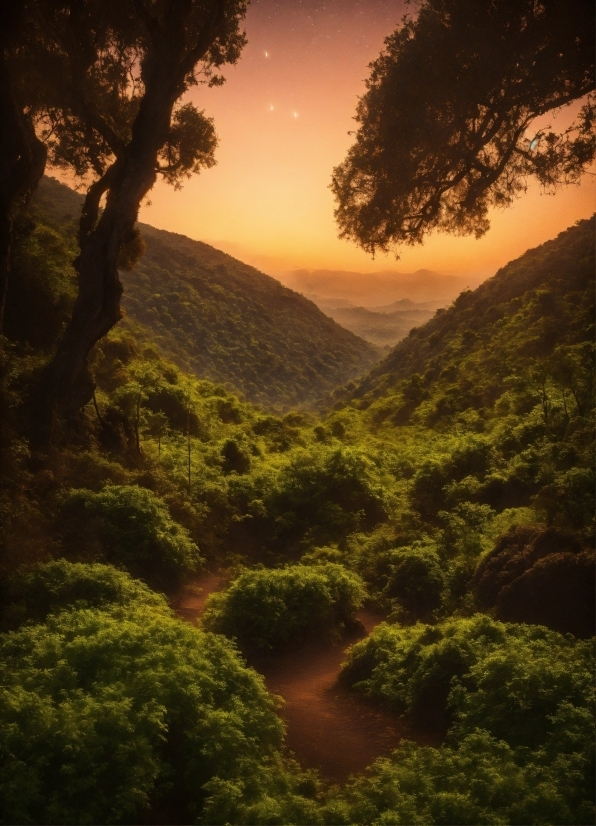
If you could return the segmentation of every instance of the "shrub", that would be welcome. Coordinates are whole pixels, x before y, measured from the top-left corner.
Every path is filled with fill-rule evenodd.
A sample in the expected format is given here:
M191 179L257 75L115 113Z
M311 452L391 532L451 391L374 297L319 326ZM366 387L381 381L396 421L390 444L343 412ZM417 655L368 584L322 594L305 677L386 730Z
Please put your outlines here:
M560 663L567 663L563 668L573 668L576 651L586 652L581 644L541 627L503 624L480 614L468 619L452 619L435 626L419 624L411 628L382 624L365 640L355 645L349 650L342 674L344 682L369 696L387 703L399 713L408 713L423 723L440 724L450 723L461 704L461 696L452 694L454 687L460 683L467 688L472 670L480 663L486 662L493 652L500 652L506 658L522 650L528 659L543 657L544 651L550 651L548 658L553 668L560 668ZM519 701L521 715L525 703L530 705L530 699L521 692L510 699L509 717L514 720L514 704ZM535 714L533 724L549 729L545 715ZM523 671L517 674L522 683L528 676ZM519 657L519 667L523 669L523 657ZM486 719L483 727L491 728ZM484 712L490 716L488 705Z
M322 545L336 541L357 530L369 530L388 517L382 489L376 480L374 465L361 453L347 449L331 450L320 447L296 454L280 474L277 487L265 496L265 504L273 522L268 526L278 540L284 542L303 541L313 545Z
M441 596L445 585L444 576L438 555L431 550L423 547L403 547L391 552L390 556L388 579L383 594L396 602L406 620L429 619L432 614L441 605Z
M271 650L315 632L324 634L354 624L356 611L362 603L365 593L363 584L359 577L338 564L326 563L315 566L298 565L280 569L259 569L244 572L223 592L210 596L203 618L204 628L236 638L242 649Z
M594 808L584 787L577 780L577 769L583 770L583 755L561 754L556 762L549 762L539 753L525 756L481 730L468 736L455 747L446 746L436 749L403 742L391 757L377 760L365 775L353 779L343 790L334 792L326 807L326 823L387 825L394 824L429 826L436 824L451 824L455 826L486 824L581 824L594 822Z
M157 611L169 609L163 597L151 591L146 585L109 565L73 563L60 559L22 568L7 578L2 586L2 609L1 620L3 628L15 628L26 622L40 623L46 620L49 615L66 609L99 608L110 606L125 606L133 603L151 606Z
M351 648L342 679L369 696L390 704L396 711L416 714L419 721L448 724L446 745L434 750L404 743L390 759L376 761L367 777L356 780L329 805L342 813L343 823L466 824L489 823L587 823L593 821L593 646L539 627L504 624L479 615L470 619L454 619L434 627L418 625L413 628L381 625L364 641Z
M46 625L28 626L0 637L0 807L2 823L63 823L228 822L231 816L239 822L319 822L315 804L296 791L302 779L285 767L280 756L283 728L260 676L243 666L225 639L201 632L147 606L137 605L103 611L95 609L65 611L49 617ZM245 817L265 817L274 810L277 819L249 820Z
M137 486L106 486L101 492L95 492L84 489L72 489L62 500L58 518L58 532L68 553L76 558L87 560L100 560L124 567L133 575L143 579L154 587L167 589L175 586L187 574L196 570L200 562L199 550L185 529L173 520L165 503L151 491Z

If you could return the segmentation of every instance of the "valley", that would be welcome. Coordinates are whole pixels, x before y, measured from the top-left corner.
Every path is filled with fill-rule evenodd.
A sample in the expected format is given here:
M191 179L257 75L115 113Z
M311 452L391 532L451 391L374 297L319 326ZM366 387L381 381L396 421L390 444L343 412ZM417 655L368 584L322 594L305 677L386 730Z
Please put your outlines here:
M347 381L337 387L320 367L314 393L293 379L288 386L304 407L285 410L275 371L260 370L258 406L239 387L245 379L188 366L170 342L180 316L166 289L173 327L147 309L153 259L125 279L130 313L92 352L95 396L74 421L57 421L50 450L35 458L24 448L32 387L64 324L74 297L72 223L63 209L70 195L42 187L40 197L19 220L12 284L7 303L6 421L0 507L4 517L1 656L9 700L0 717L9 746L0 792L11 818L41 823L52 800L57 820L186 822L198 806L206 822L268 822L273 805L278 823L378 823L446 806L431 822L458 823L465 803L468 822L534 822L536 778L549 792L548 822L583 822L589 807L594 582L593 577L593 222L586 221L513 261L474 291L464 291L445 309L399 302L378 306L375 314L433 312L362 376L354 352L375 360L378 353L297 296L277 319L306 314L317 330L317 349L328 339L344 342L336 355ZM58 764L75 777L83 760L111 790L105 797L78 796L50 767ZM183 239L166 254L181 283L181 248L199 249ZM170 240L145 227L148 255ZM237 301L245 273L228 261L225 279L236 278ZM309 326L309 343L293 351L301 371L314 335ZM34 784L19 774L22 760L30 765ZM238 365L254 351L238 344ZM263 287L283 297L285 288L262 281ZM316 394L324 394L321 413L311 410ZM64 200L45 210L52 191ZM213 348L218 328L200 346ZM56 757L45 763L49 741Z

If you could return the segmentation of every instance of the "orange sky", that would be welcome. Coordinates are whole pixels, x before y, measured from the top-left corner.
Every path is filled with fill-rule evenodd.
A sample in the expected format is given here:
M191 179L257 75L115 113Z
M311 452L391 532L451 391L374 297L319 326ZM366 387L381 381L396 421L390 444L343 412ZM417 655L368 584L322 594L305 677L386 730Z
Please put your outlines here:
M152 225L203 240L277 277L294 268L346 269L363 272L392 269L409 272L421 268L485 277L526 249L549 239L581 217L587 217L595 210L595 178L587 176L580 187L569 187L552 196L542 195L535 186L509 210L494 213L491 230L482 240L435 235L421 248L404 249L400 261L382 255L373 260L351 243L338 240L333 217L333 199L328 188L333 167L342 160L351 142L348 131L355 128L353 118L357 97L363 92L368 63L378 55L385 37L404 13L402 0L254 0L245 22L249 42L238 65L226 71L227 81L223 88L193 90L192 99L214 119L220 142L217 151L217 166L188 181L178 193L159 182L150 195L151 205L142 207L140 219Z

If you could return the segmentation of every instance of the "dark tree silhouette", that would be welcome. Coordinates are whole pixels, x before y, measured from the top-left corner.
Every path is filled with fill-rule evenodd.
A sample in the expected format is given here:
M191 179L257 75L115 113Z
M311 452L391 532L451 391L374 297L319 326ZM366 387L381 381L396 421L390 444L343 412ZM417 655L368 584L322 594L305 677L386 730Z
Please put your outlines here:
M47 153L46 147L36 134L31 113L25 110L20 100L11 64L11 55L16 46L23 39L25 20L23 0L3 0L0 4L0 335L3 328L4 309L10 268L10 255L14 213L16 208L24 203L34 190L44 171Z
M381 56L372 64L366 92L358 103L356 140L343 163L335 169L331 186L338 203L335 213L341 236L353 240L370 253L421 243L431 230L480 236L489 229L488 209L508 206L534 176L547 190L577 181L594 157L596 144L593 128L596 115L595 98L588 96L572 126L558 133L549 126L532 128L534 119L589 95L594 90L594 7L584 0L423 0L416 18L405 16L401 26L387 39Z
M246 0L73 0L58 7L53 0L38 0L39 24L45 26L53 38L55 63L46 105L40 108L39 121L49 145L52 161L93 177L83 208L79 231L80 254L75 263L79 279L79 291L70 322L42 379L35 407L35 439L39 446L48 441L54 415L72 416L93 397L94 383L86 362L91 348L121 318L120 301L122 290L117 268L131 268L143 249L135 224L140 204L160 173L166 181L178 187L182 179L214 163L213 153L217 142L212 122L190 103L181 105L178 100L193 85L202 82L214 85L224 81L215 71L224 64L237 62L246 39L238 27L246 12Z

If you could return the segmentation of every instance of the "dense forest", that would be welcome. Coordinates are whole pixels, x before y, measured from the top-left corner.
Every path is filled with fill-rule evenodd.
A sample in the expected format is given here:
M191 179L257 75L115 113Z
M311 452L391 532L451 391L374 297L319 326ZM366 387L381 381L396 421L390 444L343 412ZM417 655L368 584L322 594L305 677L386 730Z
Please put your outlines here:
M593 559L593 222L585 221L515 261L410 335L361 382L336 390L324 415L294 412L281 417L256 408L223 386L185 372L165 358L146 327L120 324L92 353L97 390L74 427L58 429L44 458L31 456L26 439L30 392L72 302L71 236L38 204L18 218L14 255L15 287L7 299L2 480L2 673L0 806L4 823L192 822L213 823L589 823L593 815L592 709ZM344 786L331 787L284 752L282 722L255 666L314 635L344 635L357 626L356 613L365 600L387 619L348 651L339 683L409 723L414 738ZM227 587L209 599L200 631L177 619L168 603L181 585L207 569L223 572ZM443 745L425 746L428 731Z
M203 243L140 223L144 253L132 273L121 272L124 287L123 306L126 313L124 325L147 340L180 368L197 376L228 384L252 402L282 409L312 406L335 387L361 375L378 360L377 350L325 316L313 303L255 269ZM84 198L52 178L43 178L32 200L32 209L39 212L37 233L47 224L72 247L76 236L76 221Z

